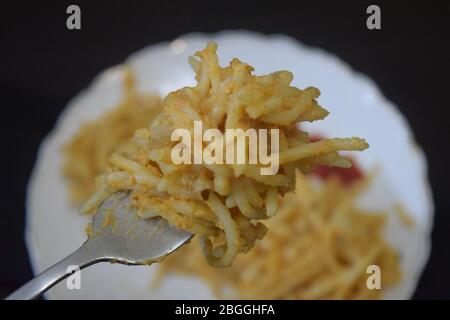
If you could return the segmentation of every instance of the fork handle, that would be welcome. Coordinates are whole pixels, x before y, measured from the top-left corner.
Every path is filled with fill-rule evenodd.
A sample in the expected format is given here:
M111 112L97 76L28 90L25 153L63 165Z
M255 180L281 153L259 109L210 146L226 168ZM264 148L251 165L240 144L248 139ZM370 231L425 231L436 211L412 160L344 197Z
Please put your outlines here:
M41 273L7 297L6 300L30 300L38 297L56 284L70 276L73 272L68 271L69 266L73 265L79 267L80 270L93 264L104 261L110 260L106 258L100 258L96 251L87 246L83 245L79 249Z

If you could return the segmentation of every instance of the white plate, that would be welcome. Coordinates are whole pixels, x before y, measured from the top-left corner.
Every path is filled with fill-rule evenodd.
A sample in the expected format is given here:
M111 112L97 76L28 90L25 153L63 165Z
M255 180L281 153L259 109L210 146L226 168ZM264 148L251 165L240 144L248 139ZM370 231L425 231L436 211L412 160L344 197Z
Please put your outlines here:
M388 221L387 238L400 253L404 277L400 284L387 292L386 298L404 299L411 297L428 258L430 249L430 234L433 217L433 207L430 189L426 174L426 161L422 152L415 142L410 128L395 106L384 98L376 85L367 77L354 71L338 58L319 49L307 47L288 37L278 35L268 36L242 31L227 31L215 35L193 34L182 36L176 44L164 43L150 46L130 56L128 60L136 71L139 89L158 93L163 95L182 86L194 84L194 77L187 60L189 55L204 47L207 41L213 40L218 43L221 63L226 65L234 56L254 66L258 75L284 69L292 71L295 75L294 84L301 87L316 86L323 92L318 101L332 113L327 119L310 125L310 130L330 136L358 136L366 138L371 148L355 156L365 170L378 166L382 169L373 187L361 203L366 206L390 209L396 200L403 204L416 221L416 228L411 231L406 230L394 216ZM40 272L73 251L82 244L86 237L84 230L88 218L80 215L69 204L66 186L61 174L62 162L61 147L76 131L82 122L95 118L118 102L122 92L121 85L122 71L116 67L107 70L98 76L89 88L79 93L68 105L60 117L55 128L43 142L28 188L26 238L34 271ZM68 290L64 282L49 291L46 297L57 299L118 299L213 298L206 285L199 280L180 276L172 276L164 282L161 288L153 293L150 288L152 275L157 267L128 267L119 265L99 264L82 271L81 290Z

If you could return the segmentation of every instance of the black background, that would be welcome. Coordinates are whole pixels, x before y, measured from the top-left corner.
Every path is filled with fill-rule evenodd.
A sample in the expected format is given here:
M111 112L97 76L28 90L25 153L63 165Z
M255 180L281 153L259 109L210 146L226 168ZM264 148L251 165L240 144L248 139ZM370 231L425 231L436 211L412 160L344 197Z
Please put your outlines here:
M0 19L1 165L2 169L0 211L0 297L4 296L32 276L23 237L26 187L40 142L52 128L59 113L73 96L88 85L96 74L108 67L120 63L131 53L149 44L170 40L189 32L215 32L225 29L245 29L268 33L282 33L290 35L309 45L318 46L339 56L355 69L368 75L377 82L386 96L395 103L406 116L415 133L417 141L425 150L429 163L429 175L433 190L436 209L432 254L414 298L450 298L450 253L447 247L450 243L449 154L450 62L448 43L450 38L450 2L430 1L415 3L408 1L303 1L282 2L246 1L211 1L203 3L196 1L74 1L0 3ZM66 9L69 4L79 4L82 12L82 30L70 31L66 28ZM366 9L369 4L379 4L382 14L382 30L369 31L366 27Z

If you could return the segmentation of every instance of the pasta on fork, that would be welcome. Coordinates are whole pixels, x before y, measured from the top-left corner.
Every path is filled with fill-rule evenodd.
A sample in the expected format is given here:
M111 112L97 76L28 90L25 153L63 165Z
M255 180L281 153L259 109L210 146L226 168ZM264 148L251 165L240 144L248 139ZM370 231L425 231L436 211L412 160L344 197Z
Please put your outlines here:
M227 67L221 67L218 62L216 43L209 43L206 48L189 59L195 72L197 83L195 87L185 87L171 93L164 99L162 109L149 127L136 130L131 140L111 155L108 170L97 178L97 190L81 210L85 213L95 213L99 205L108 195L121 190L129 191L140 216L145 219L157 216L165 218L170 224L198 235L202 251L209 264L216 267L229 266L238 253L245 253L254 246L255 241L264 237L267 229L261 221L270 218L277 213L279 196L295 189L296 169L308 174L317 164L349 168L351 162L337 153L342 150L364 150L369 146L362 138L336 138L310 142L308 134L295 127L298 122L322 120L329 113L318 104L319 89L311 87L301 90L290 85L294 75L287 71L279 71L268 75L258 76L252 74L254 68L234 58ZM172 157L173 148L180 142L172 139L174 130L185 129L193 133L195 121L201 121L204 128L217 130L223 133L230 129L278 130L278 148L274 149L271 141L264 145L258 145L274 152L279 162L278 172L266 176L260 173L264 163L214 163L174 164ZM245 146L245 154L248 159L251 147L248 142ZM202 142L201 148L204 152L208 146Z

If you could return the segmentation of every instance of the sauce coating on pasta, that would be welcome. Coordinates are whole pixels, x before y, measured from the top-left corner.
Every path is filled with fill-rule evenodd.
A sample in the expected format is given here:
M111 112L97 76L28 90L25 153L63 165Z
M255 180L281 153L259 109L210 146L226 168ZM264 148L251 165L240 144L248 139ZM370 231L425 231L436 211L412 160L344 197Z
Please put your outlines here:
M149 127L136 130L132 139L110 157L108 170L97 179L98 185L97 191L85 204L82 211L86 213L94 213L100 204L108 195L121 190L128 190L142 219L160 216L176 227L190 231L199 237L202 252L209 264L218 267L230 266L237 254L249 251L258 239L263 239L267 229L261 221L271 218L277 213L279 196L294 190L297 169L304 173L310 173L316 165L351 167L350 161L337 153L341 150L365 150L369 145L361 138L335 138L311 142L307 133L296 129L297 122L321 120L329 114L316 100L320 93L318 89L309 87L302 90L290 85L294 75L286 70L260 76L253 75L254 68L234 58L227 67L221 67L218 62L216 43L209 43L205 49L197 53L189 60L196 74L197 86L185 87L171 93L164 99L161 111ZM173 132L179 128L194 132L196 121L202 121L203 128L214 129L224 132L229 129L252 129L278 130L279 136L277 158L280 164L276 174L264 175L260 173L262 163L250 164L175 164L172 159L172 150L177 143L171 139ZM264 148L272 149L268 140ZM203 150L208 146L201 144Z

